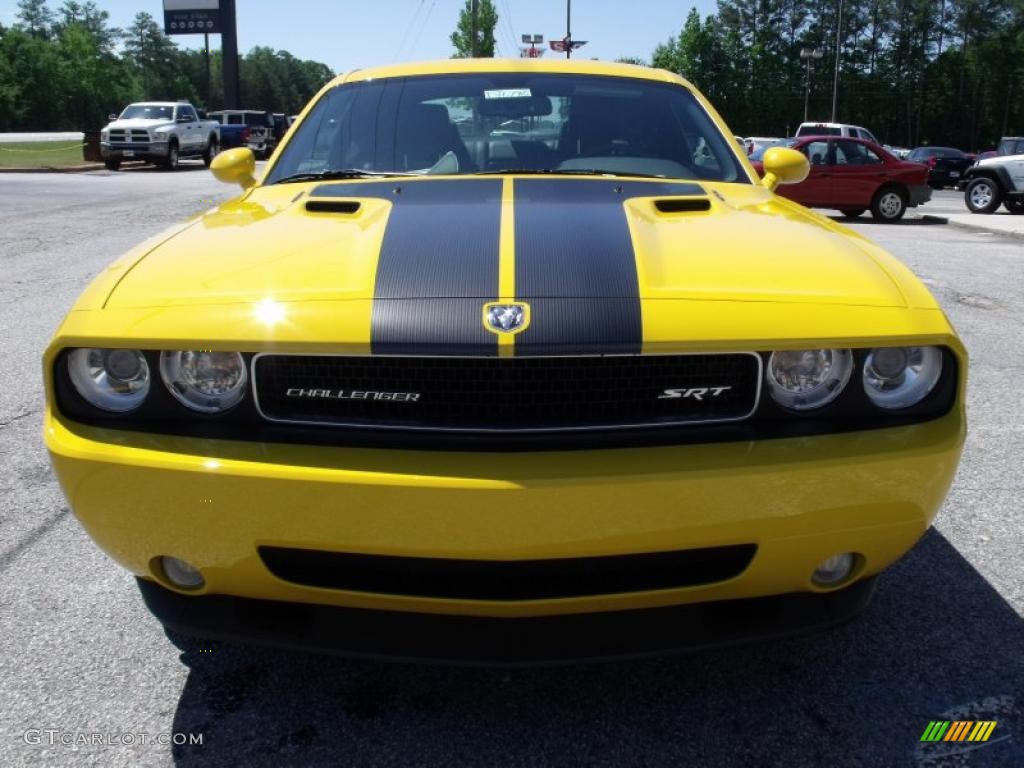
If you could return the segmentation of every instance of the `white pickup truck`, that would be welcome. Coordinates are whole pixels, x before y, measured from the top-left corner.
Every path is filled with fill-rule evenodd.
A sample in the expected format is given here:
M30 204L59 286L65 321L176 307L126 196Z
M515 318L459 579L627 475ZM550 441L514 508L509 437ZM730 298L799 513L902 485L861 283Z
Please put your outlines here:
M128 105L119 116L110 115L111 122L100 132L101 155L108 170L117 170L123 160L142 160L158 164L170 170L177 169L180 158L201 156L205 164L209 165L221 146L218 121L200 120L195 108L189 102L143 102Z

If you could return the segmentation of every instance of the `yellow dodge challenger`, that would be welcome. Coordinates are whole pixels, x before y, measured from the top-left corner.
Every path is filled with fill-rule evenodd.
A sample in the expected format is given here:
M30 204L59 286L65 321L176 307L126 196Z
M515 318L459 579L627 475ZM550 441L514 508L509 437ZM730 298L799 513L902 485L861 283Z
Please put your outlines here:
M598 62L462 60L374 68L339 76L314 98L259 177L246 148L220 154L212 171L243 194L141 245L117 260L86 289L45 350L45 439L60 484L80 522L101 548L136 576L147 607L175 632L359 655L479 663L532 663L684 650L821 628L851 617L870 599L876 576L913 547L937 512L955 472L965 433L966 351L936 301L908 269L874 243L772 192L806 177L807 159L791 149L771 149L760 181L717 112L691 84L665 71Z

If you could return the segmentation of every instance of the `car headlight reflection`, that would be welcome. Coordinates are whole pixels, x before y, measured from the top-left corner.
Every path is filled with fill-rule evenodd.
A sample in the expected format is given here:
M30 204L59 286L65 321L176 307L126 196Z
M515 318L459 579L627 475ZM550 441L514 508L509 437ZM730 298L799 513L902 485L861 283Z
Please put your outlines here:
M871 350L864 364L863 383L867 396L878 407L889 410L903 409L917 404L931 392L940 378L942 367L942 353L937 347L927 347L879 348Z
M144 356L140 350L83 348L73 350L68 357L68 371L74 387L83 398L93 406L109 412L122 413L134 410L142 404L148 394L150 385L150 371Z
M772 353L769 359L766 375L771 397L782 406L797 411L804 411L822 407L831 402L841 393L851 377L853 366L853 358L850 349L808 349L780 351Z
M182 403L193 410L204 413L218 413L228 410L241 401L245 394L248 376L243 356L236 352L192 351L161 352L160 363L161 376L170 393Z

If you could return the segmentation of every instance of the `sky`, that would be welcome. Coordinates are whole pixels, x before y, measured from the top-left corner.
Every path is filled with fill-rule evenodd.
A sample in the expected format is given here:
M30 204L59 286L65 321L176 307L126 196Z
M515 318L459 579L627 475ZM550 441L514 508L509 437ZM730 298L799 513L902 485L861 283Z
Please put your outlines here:
M337 72L392 62L449 57L452 52L449 38L465 0L237 0L239 48L244 52L257 45L287 50L297 57L323 62ZM572 38L589 42L577 55L610 60L622 56L634 56L649 60L655 46L678 33L692 6L704 14L715 11L717 0L576 0L573 4ZM500 17L496 34L499 55L518 56L521 34L542 34L546 40L565 36L566 0L494 0ZM149 12L162 24L162 0L96 0L98 7L109 12L113 26L128 27L137 11ZM0 23L12 25L17 8L17 0L0 0ZM202 35L175 36L182 47L202 48ZM48 0L52 10L58 8L62 0ZM210 47L219 48L219 37L213 36ZM557 55L549 49L545 57Z

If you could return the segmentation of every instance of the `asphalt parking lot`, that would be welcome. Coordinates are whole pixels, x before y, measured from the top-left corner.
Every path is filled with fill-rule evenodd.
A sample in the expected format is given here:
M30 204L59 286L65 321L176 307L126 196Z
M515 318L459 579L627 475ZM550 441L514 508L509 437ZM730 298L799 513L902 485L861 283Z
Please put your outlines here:
M897 225L877 225L867 217L848 223L901 257L934 291L970 349L970 433L959 475L933 530L881 580L874 602L857 621L825 634L684 657L552 669L508 670L436 668L373 663L219 644L171 643L144 608L131 578L93 546L67 508L42 447L40 354L54 329L88 280L117 254L184 217L205 210L235 194L198 165L172 174L147 169L70 175L0 175L0 311L5 365L0 366L0 669L0 765L112 766L117 765L411 765L1016 766L1024 765L1024 389L1024 240L914 218ZM125 745L52 746L25 733L50 729L63 733L202 734L201 746ZM918 742L929 720L998 720L990 742L968 752ZM961 196L943 191L923 214L963 205Z

